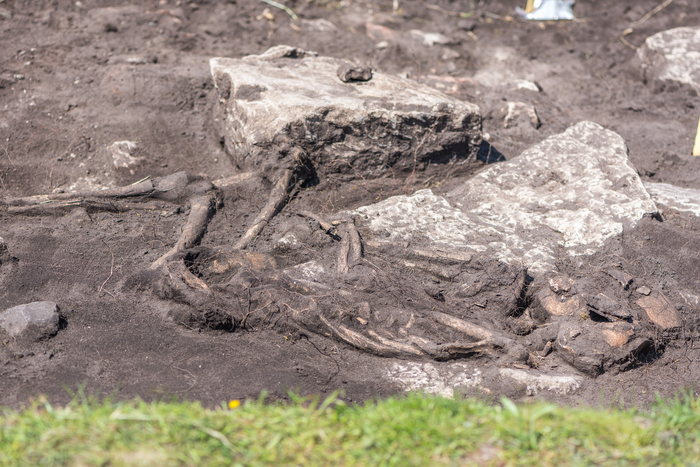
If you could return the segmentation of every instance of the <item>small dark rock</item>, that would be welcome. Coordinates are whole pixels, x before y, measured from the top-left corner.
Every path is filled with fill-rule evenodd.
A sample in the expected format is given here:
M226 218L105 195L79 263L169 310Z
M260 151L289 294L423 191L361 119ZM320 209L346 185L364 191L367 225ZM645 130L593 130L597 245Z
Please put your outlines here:
M624 289L627 290L634 279L631 275L623 271L616 270L612 269L612 270L605 271L608 275L617 280Z
M442 291L437 285L433 284L430 284L424 287L424 289L425 293L432 298L439 301L443 301L446 299L443 295Z
M557 339L559 331L560 324L557 322L552 323L552 324L534 329L530 335L531 340L535 349L539 351L543 350L549 342L552 342Z
M597 334L591 336L589 332L582 334L583 330L577 324L568 322L561 325L559 331L558 336L554 343L555 348L559 357L574 368L591 377L596 377L603 372L603 359L604 355L599 349L600 344L597 339Z
M487 164L491 164L497 162L501 162L506 160L505 156L495 148L489 143L483 140L477 154L477 159Z
M336 73L339 79L344 82L361 81L369 81L372 77L372 68L368 66L355 65L348 63L339 66Z
M16 79L11 75L0 75L0 89L8 88L9 87L13 84L15 83Z
M515 318L509 317L506 319L506 323L512 332L518 335L522 336L530 334L533 330L537 328L536 323L528 317L524 316L520 318Z
M632 318L632 313L628 310L626 306L615 301L600 292L597 296L589 296L587 299L587 305L593 312L605 318L610 319L613 317L623 319L628 319Z

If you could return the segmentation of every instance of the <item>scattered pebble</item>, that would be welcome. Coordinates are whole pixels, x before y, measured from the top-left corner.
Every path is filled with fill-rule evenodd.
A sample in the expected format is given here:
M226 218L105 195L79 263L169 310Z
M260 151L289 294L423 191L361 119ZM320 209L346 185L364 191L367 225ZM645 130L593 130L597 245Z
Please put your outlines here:
M442 56L442 60L445 61L460 58L460 54L456 51L451 49L446 49L443 54Z
M372 68L367 65L356 65L349 63L344 63L338 67L336 73L339 79L344 82L363 81L369 81L372 77Z
M391 29L384 26L369 22L365 24L366 33L369 38L373 40L390 41L394 42L397 38L396 33Z
M337 27L333 23L329 21L324 19L320 19L310 20L302 19L301 24L306 28L313 31L323 32L332 31L337 31Z
M458 21L457 26L460 29L464 31L473 31L476 27L477 23L473 20L472 20L463 19Z
M542 90L541 89L537 83L531 81L525 80L516 80L515 83L516 83L517 89L523 89L530 90L535 92L539 92Z
M410 30L411 35L412 35L422 39L425 46L431 47L436 44L441 44L443 45L451 43L451 39L444 35L439 33L426 33L422 31L418 30Z
M526 116L529 120L532 126L536 129L540 127L540 121L535 109L532 105L522 102L507 102L507 106L506 115L504 119L504 128L509 128L517 125L516 120L522 115Z
M140 160L132 155L137 146L136 142L130 141L117 141L108 147L106 151L111 156L115 169L124 168L129 169Z

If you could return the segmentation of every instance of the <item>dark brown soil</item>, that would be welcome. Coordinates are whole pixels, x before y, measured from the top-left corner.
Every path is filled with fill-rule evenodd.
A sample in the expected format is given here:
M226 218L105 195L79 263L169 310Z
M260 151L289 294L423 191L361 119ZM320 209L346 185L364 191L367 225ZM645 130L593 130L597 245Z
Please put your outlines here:
M480 106L493 147L509 159L535 143L582 120L592 120L622 135L630 149L630 157L644 179L700 189L700 161L690 156L700 104L698 94L687 86L643 83L634 49L620 41L621 32L656 6L658 0L577 1L577 21L537 24L513 20L515 5L524 6L525 1L400 1L400 10L393 15L391 0L368 2L320 0L287 0L301 20L293 22L284 12L256 0L186 2L171 0L119 2L95 0L0 0L0 195L13 197L49 193L83 179L119 186L184 170L215 180L234 174L214 123L216 96L207 61L214 56L241 57L283 43L371 65L380 72L406 74ZM17 216L0 210L0 234L18 261L0 265L0 310L30 301L51 300L58 303L65 321L57 336L24 349L7 346L0 349L0 405L18 406L42 392L58 404L69 400L67 389L83 384L88 392L149 399L174 395L215 405L227 399L256 397L264 390L281 399L289 389L308 394L344 389L347 400L360 401L400 391L384 379L386 360L359 352L343 344L311 334L289 334L264 323L235 331L177 324L177 313L146 292L125 291L124 285L175 243L186 216L170 211L131 211L121 214L75 210L39 216ZM565 272L595 281L597 272L614 264L632 274L637 284L662 289L680 310L686 322L681 336L658 336L656 349L625 372L610 372L588 381L576 395L559 398L568 403L641 405L695 384L700 374L700 350L695 342L698 309L683 301L680 290L700 295L699 220L669 211L662 221L648 218L589 260L589 266ZM430 186L439 192L449 188L459 174L442 165L377 180L325 180L300 192L287 209L330 213ZM209 226L203 247L231 247L266 201L271 183L224 190L224 207ZM488 67L503 50L511 50L529 70L539 70L541 93L479 84L474 75ZM677 0L624 38L639 46L647 36L666 29L700 23L700 3ZM503 106L508 99L533 103L543 124L537 129L525 124L503 129ZM123 140L137 141L140 162L130 169L114 169L105 147ZM415 29L446 34L453 43L426 47L408 33ZM384 39L368 22L385 27L380 33L391 36L389 48L377 49L374 44ZM457 12L477 12L465 21ZM276 233L274 222L262 238ZM448 58L447 50L458 52L459 58ZM268 7L274 21L261 15ZM329 20L336 29L315 20Z

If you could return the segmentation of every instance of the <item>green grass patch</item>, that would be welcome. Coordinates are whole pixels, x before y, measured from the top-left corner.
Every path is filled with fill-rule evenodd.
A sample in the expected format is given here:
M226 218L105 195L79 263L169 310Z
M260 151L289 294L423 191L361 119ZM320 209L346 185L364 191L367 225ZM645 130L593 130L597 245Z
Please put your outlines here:
M544 403L517 405L505 398L496 404L471 399L458 401L416 394L357 405L347 405L334 395L326 399L293 397L290 403L249 402L231 410L226 404L217 409L206 409L196 402L116 402L108 398L101 401L79 394L67 407L58 408L41 399L22 411L5 410L0 421L0 466L40 466L45 465L152 466L363 465L367 466L452 465L566 465L700 465L700 402L690 395L660 402L647 412L562 407Z

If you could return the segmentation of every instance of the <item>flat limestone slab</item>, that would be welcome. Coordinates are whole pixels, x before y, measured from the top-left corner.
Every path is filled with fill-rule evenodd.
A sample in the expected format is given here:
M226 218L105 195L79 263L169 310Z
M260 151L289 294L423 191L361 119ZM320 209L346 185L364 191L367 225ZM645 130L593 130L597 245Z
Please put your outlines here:
M691 85L697 90L700 90L700 27L681 27L657 33L647 38L643 46L637 51L641 62L646 80L675 81Z
M391 364L387 370L387 376L389 380L397 384L407 392L414 391L422 391L429 394L440 395L446 398L454 398L456 389L470 389L477 388L482 385L481 371L466 363L437 364L429 362L417 362L405 361Z
M585 379L581 376L568 374L549 375L534 371L530 371L508 368L500 368L489 378L484 378L482 371L470 363L454 362L444 363L401 361L388 365L387 374L388 379L401 387L407 392L416 392L420 391L430 394L440 395L447 398L453 398L461 392L476 391L481 394L490 394L493 386L501 386L505 383L515 383L523 387L529 395L536 395L540 392L552 392L559 395L563 395L573 393L579 389Z
M238 59L212 58L209 65L219 95L221 128L227 151L235 165L243 170L277 168L298 148L304 151L319 173L339 172L366 177L380 176L391 168L410 170L418 164L474 157L481 142L481 114L476 105L454 99L416 81L374 72L370 81L345 83L338 78L337 69L348 62L338 59L291 52L286 54L303 58L290 58L284 54L272 53Z
M592 122L581 122L529 149L513 160L493 165L445 196L437 196L430 190L421 190L409 196L396 196L376 204L358 208L367 239L377 244L398 243L410 248L426 248L465 255L476 254L488 255L510 264L523 264L533 273L542 273L552 269L559 254L575 256L592 254L608 239L622 233L624 226L633 227L644 214L658 212L655 204L647 192L628 158L626 145L620 136Z
M645 187L657 204L663 205L674 209L678 211L690 212L696 216L700 216L700 190L689 188L685 188L665 183L646 183Z
M572 393L579 389L583 381L582 377L574 375L556 375L540 374L536 372L509 368L501 368L499 371L501 378L508 378L526 386L527 395L536 395L541 391L551 391L557 394L567 394Z

